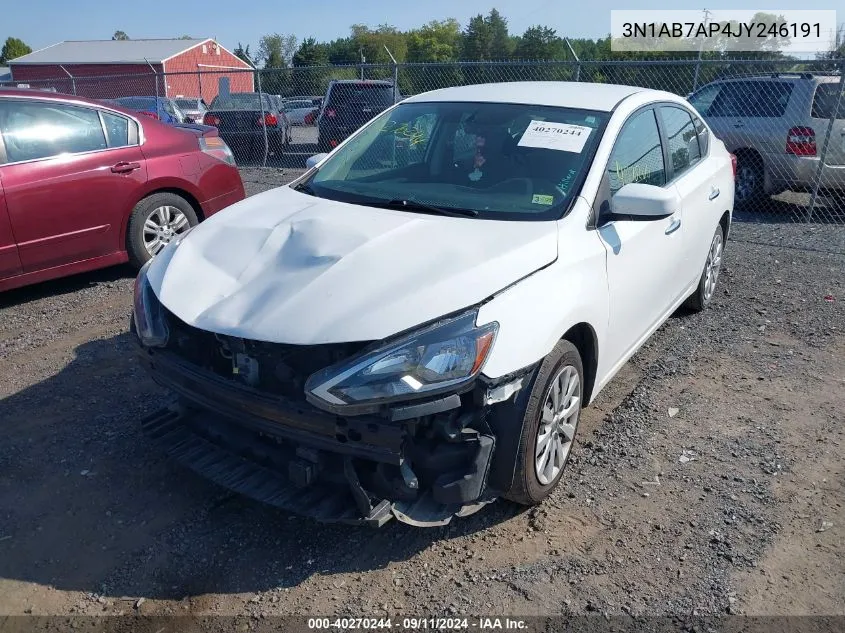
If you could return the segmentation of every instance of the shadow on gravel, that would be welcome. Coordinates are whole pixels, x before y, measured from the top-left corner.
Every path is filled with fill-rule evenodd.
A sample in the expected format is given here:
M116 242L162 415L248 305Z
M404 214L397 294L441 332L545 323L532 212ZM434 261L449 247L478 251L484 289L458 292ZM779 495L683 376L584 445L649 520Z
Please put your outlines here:
M420 530L392 522L380 529L319 524L234 495L202 479L161 455L140 433L138 419L157 408L163 394L134 361L134 344L127 333L110 338L90 341L74 349L74 358L54 375L1 401L0 463L0 577L109 596L138 596L179 599L187 595L256 592L297 585L312 576L377 569L414 556L437 540L470 534L517 515L516 506L495 503L475 515L442 528ZM78 278L65 284L85 284ZM43 287L29 292L48 292Z
M76 293L82 290L102 284L135 277L136 273L129 265L124 264L39 283L0 293L0 308L15 305L22 305L26 303L44 298Z

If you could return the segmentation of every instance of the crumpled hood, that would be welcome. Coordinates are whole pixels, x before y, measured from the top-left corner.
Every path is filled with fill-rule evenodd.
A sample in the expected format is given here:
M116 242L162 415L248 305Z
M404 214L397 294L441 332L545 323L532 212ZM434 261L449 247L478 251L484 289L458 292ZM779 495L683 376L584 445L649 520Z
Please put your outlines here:
M166 248L154 261L148 273L154 292L168 309L185 322L202 329L250 339L293 344L309 344L377 340L472 305L555 260L558 251L556 222L505 222L435 216L372 208L321 199L282 187L251 197L213 216L192 230L177 247Z

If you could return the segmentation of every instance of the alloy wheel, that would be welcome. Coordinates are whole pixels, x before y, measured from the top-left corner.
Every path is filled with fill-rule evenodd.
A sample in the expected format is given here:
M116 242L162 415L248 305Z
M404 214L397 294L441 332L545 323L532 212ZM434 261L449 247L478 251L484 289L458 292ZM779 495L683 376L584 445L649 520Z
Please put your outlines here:
M565 464L573 443L580 415L581 393L581 384L577 369L571 365L567 365L562 368L551 382L544 402L535 445L535 473L539 482L543 485L548 485L555 481Z
M709 301L714 293L720 270L722 258L723 246L723 240L721 228L714 235L705 265L704 296L705 301Z
M188 229L190 224L184 213L175 206L165 205L153 210L144 223L144 244L147 251L151 256L155 256L164 247L177 235Z

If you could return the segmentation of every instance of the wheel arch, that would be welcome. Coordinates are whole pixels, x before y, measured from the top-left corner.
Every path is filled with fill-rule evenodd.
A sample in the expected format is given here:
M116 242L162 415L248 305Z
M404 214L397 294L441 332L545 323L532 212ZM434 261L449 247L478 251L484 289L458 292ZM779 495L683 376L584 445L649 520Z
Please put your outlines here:
M582 362L584 374L584 392L583 401L586 406L591 402L595 385L598 363L598 342L596 333L592 326L585 322L580 322L568 329L560 339L568 341L574 345L578 351Z
M763 154L754 147L744 146L731 151L737 158L738 162L743 158L759 162L763 173L763 192L767 193L771 192L773 185L772 186L770 171L765 158Z

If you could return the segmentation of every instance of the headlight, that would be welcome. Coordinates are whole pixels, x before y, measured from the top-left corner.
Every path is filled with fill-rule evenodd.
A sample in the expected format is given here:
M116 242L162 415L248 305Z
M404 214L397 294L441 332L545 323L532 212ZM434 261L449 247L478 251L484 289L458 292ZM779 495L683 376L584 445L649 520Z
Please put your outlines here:
M375 409L386 402L419 398L457 389L473 380L482 367L493 345L498 326L495 322L479 327L475 327L476 311L472 311L418 331L376 350L313 374L305 384L306 396L315 405L328 410L334 410L352 405L372 405L362 409Z
M147 273L153 260L149 260L141 269L135 281L134 290L134 300L133 315L136 332L142 344L149 347L162 347L166 345L169 337L169 332L161 304L153 291L148 279Z

